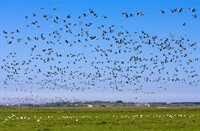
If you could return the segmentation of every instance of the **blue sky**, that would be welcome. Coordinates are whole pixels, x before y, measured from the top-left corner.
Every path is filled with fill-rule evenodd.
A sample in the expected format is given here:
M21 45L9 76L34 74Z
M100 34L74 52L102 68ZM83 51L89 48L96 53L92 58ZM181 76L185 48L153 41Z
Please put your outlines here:
M55 100L109 100L113 101L120 100L138 102L165 101L167 102L182 101L200 101L199 81L199 76L190 78L192 74L184 73L184 70L191 71L196 71L193 74L200 74L199 61L195 61L195 58L199 58L199 38L200 34L199 17L200 2L197 0L168 0L137 0L133 1L129 0L100 0L76 0L72 1L64 0L53 1L47 0L0 0L0 18L1 16L0 27L1 34L0 41L0 65L3 66L12 64L14 59L17 62L22 63L31 59L41 53L41 59L49 57L41 51L44 49L51 48L56 52L64 56L72 54L79 54L77 59L81 58L81 61L74 65L73 62L76 58L56 57L55 54L51 56L56 59L54 62L44 63L35 59L28 65L20 66L19 77L15 74L14 77L18 82L9 79L6 86L5 81L8 75L12 75L1 68L0 103L33 102L41 102ZM143 74L141 81L134 85L134 82L129 84L118 84L117 87L113 83L110 87L109 82L125 82L127 77L117 78L116 79L111 77L110 70L106 66L114 68L114 65L105 62L108 60L128 61L131 55L149 59L157 55L160 62L163 59L162 54L168 53L168 50L158 51L156 47L145 45L139 37L143 31L152 37L156 35L160 39L166 39L173 35L175 40L179 40L184 36L183 45L187 47L191 43L197 42L195 52L193 48L189 48L183 53L188 54L187 59L178 55L181 62L173 63L167 63L164 67L163 73L159 74L156 69L163 68L159 63L154 71L153 64L148 62L133 64L127 63L118 65L122 68L130 66L139 66L132 72L127 71L123 72L114 72L120 75L134 76L137 70L141 72L140 65L145 64L156 73L150 76L151 80L156 79L160 76L166 79L158 82L145 82L143 78L147 77L150 70ZM46 44L46 42L40 40L38 41L31 40L28 44L24 44L28 36L32 39L39 37L42 33L46 37L46 41L55 41L48 34L63 27L63 23L59 24L55 24L52 20L47 21L42 18L43 14L47 14L53 18L57 16L61 19L65 19L72 24L76 24L80 22L87 23L93 22L92 27L87 27L79 26L70 28L73 32L78 33L81 27L88 31L90 35L101 36L100 31L96 28L103 24L107 30L112 24L115 31L127 31L132 35L126 39L138 41L138 44L143 44L141 49L142 53L138 54L135 52L116 54L110 53L108 58L99 56L101 54L95 51L95 47L99 46L103 50L111 49L118 52L118 48L129 51L127 48L134 48L133 45L123 45L116 44L113 40L107 41L101 39L93 41L79 43L71 46L64 44L64 40L75 41L78 39L72 35L60 31L61 40L61 44ZM50 66L56 66L62 68L69 66L66 72L66 76L58 75L52 78L59 85L63 87L48 84L43 87L37 83L47 79L40 73L36 73L39 67L43 73L50 71ZM101 70L101 75L105 70L105 76L98 78L102 80L108 78L113 79L103 82L98 80L84 79L79 73L91 74L95 74L97 70L91 67L91 62L98 62L98 60L105 63L97 65ZM175 82L166 80L168 78L172 79L175 68L179 69L179 72L176 77L180 79L186 78L186 82ZM15 39L11 44L7 44L7 41L10 41L13 35L14 39L22 38L22 42L18 43ZM78 76L73 79L69 79L71 70L73 72L77 71ZM120 12L132 13L135 17L126 18ZM170 9L176 9L183 8L183 12L177 13L171 13ZM27 77L34 77L32 84L26 84ZM37 21L41 28L37 28L29 23ZM89 12L91 8L98 16L97 18L93 17ZM91 83L95 83L95 86L81 84L82 81ZM84 13L88 14L86 18L77 19ZM26 69L33 70L30 74L24 75ZM68 80L65 85L56 79ZM192 12L187 8L196 8L197 12ZM17 53L13 59L9 54L13 52ZM186 64L188 59L194 60L190 65ZM19 29L20 33L9 34L13 31ZM35 44L37 47L33 53L30 53ZM144 16L135 15L138 12L143 12ZM9 32L7 40L3 31ZM66 18L67 14L71 16L71 20ZM83 57L85 57L88 63L83 62ZM161 14L161 10L165 10L166 14ZM64 87L68 87L74 90L70 91ZM86 90L75 90L79 87ZM103 19L101 16L106 16L109 18ZM59 8L55 12L53 8ZM197 15L197 18L193 18L193 15ZM123 37L119 37L115 34L116 37L121 39ZM175 42L171 41L172 47ZM114 46L108 47L110 43ZM25 15L30 18L25 19ZM189 43L185 39L190 39ZM56 61L61 61L59 65ZM33 67L37 64L37 69ZM169 76L165 72L170 72ZM36 17L31 16L35 13ZM135 92L139 89L142 89L138 92ZM43 10L39 9L44 6ZM87 45L86 49L83 45ZM152 52L152 56L148 55ZM184 22L187 25L183 26ZM181 69L183 66L186 69ZM134 32L138 32L136 35ZM174 56L168 56L169 58ZM189 84L191 81L193 84Z

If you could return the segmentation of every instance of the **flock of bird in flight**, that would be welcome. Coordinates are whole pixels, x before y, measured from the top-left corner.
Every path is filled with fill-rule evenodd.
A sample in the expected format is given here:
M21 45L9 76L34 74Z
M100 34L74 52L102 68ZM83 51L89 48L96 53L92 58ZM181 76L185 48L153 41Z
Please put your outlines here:
M151 83L155 84L156 90L167 90L166 84L170 82L187 84L197 87L200 81L198 73L193 64L199 61L199 58L191 57L197 50L197 42L192 42L187 38L187 34L178 38L171 33L165 38L161 38L157 35L151 35L144 31L131 32L123 25L113 25L102 24L98 25L90 21L87 21L87 17L92 17L95 19L108 19L108 16L99 16L94 10L90 9L87 13L82 13L75 21L73 16L67 14L64 19L60 15L39 14L33 13L29 16L25 16L26 23L24 30L37 30L34 32L41 32L34 35L25 36L26 34L21 35L20 29L16 29L12 31L3 30L5 42L10 46L17 44L25 49L30 47L27 54L23 54L24 58L20 57L22 52L15 51L9 53L3 60L3 64L0 69L4 71L4 88L13 90L16 92L28 92L32 94L36 91L43 90L53 90L82 91L88 90L105 91L109 90L116 91L122 91L127 90L136 93L154 94L157 91L145 91L145 84ZM134 13L120 12L125 18L145 16L145 13L139 11ZM163 15L170 13L179 13L183 12L183 8L175 8L167 12L163 10L159 11ZM196 12L196 8L187 8L193 18L197 18ZM47 31L42 28L46 25L53 27ZM58 12L59 8L52 8L53 11ZM39 10L46 10L43 7ZM10 97L5 99L13 100ZM183 26L187 25L184 22ZM27 99L31 99L29 96ZM40 22L45 24L40 24Z

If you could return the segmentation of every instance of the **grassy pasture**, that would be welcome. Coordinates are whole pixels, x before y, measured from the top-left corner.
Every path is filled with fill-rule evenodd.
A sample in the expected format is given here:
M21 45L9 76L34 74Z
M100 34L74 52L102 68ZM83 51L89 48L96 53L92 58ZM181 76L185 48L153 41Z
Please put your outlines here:
M137 130L148 131L150 130L155 131L159 130L172 131L172 130L177 131L200 131L200 108L0 108L0 131L36 131L41 131L50 130L61 131L65 130L74 131L105 131L109 130L120 131L133 131Z

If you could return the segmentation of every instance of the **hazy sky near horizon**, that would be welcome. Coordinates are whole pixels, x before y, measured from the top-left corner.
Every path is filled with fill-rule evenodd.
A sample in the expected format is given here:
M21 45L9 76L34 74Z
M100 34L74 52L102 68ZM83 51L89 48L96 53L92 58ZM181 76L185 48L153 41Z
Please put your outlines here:
M138 102L164 101L168 102L189 101L200 101L200 86L199 84L200 64L199 60L194 60L200 57L200 33L199 16L200 2L197 0L145 0L84 0L59 0L55 1L49 0L0 0L0 62L1 70L0 81L0 103L43 102L63 100L109 100L114 101L118 100ZM197 42L195 46L196 50L189 48L182 54L178 54L178 59L182 62L173 62L165 64L164 68L159 75L158 69L164 67L158 63L154 70L154 65L149 61L151 58L159 61L163 60L162 54L172 53L168 58L176 57L175 53L168 50L158 51L156 47L152 47L142 43L143 40L139 37L143 32L147 33L150 37L157 36L159 44L164 42L166 38L170 40L172 39L179 40L183 38L182 43L185 47L193 43ZM105 30L109 31L109 27L113 26L114 32L128 32L127 40L137 41L136 45L142 44L141 54L132 51L135 47L132 45L117 44L112 40L107 41L100 38L101 34L98 28L101 24L105 26ZM70 42L77 41L78 38L73 35L80 32L82 27L84 31L88 31L90 36L97 36L99 40L94 40L84 41L85 38L79 38L82 42L70 45L65 43L66 39ZM45 63L37 58L39 54L41 59L46 59L49 57L41 50L50 48L54 50L52 57L54 61ZM148 62L136 63L129 63L127 62L131 56L137 56L148 59ZM96 49L103 50L111 49L117 52L119 48L123 53L109 53L109 57L105 57L103 51L99 53ZM65 33L63 30L67 30L64 25L68 23L75 24L80 24L81 21L84 24L75 27L70 25L70 29L74 34ZM59 73L55 76L47 77L43 74L48 74L49 71L55 72L59 68L66 71L63 75ZM56 31L59 31L60 41L58 41L49 35ZM125 63L115 65L107 62L108 60L117 61L125 61ZM140 74L142 63L149 67L145 72ZM130 79L136 76L137 75L142 77L139 82L136 80L129 83ZM102 64L97 64L98 70L91 65L92 62L105 62ZM125 70L131 66L138 66L133 72ZM109 67L117 69L122 68L124 72L111 71ZM129 16L131 13L135 16L128 18L120 13L127 12ZM170 11L177 8L184 10L179 13L177 12L173 13ZM96 19L90 12L91 8L98 16ZM153 82L145 82L146 77L149 77ZM44 19L44 14L51 18L48 21ZM181 79L185 81L170 81L175 78ZM192 12L187 8L194 8L198 11ZM115 37L121 39L124 34L120 36L116 33ZM47 44L47 41L56 41L54 44ZM57 16L59 23L52 22ZM112 74L124 77L113 78ZM91 23L93 25L88 27L82 25ZM46 39L41 41L41 33ZM141 12L145 15L137 15L136 12ZM189 59L193 60L190 64L186 64ZM32 39L26 44L28 36ZM83 74L91 76L89 78L83 77ZM12 74L16 68L18 74ZM32 23L36 21L38 22L35 27ZM102 76L97 78L96 74L101 74ZM186 58L180 55L188 54ZM151 70L155 73L149 76ZM161 10L165 11L165 15L161 13ZM87 17L83 17L83 13L87 14ZM74 78L69 75L73 72ZM172 48L174 42L170 41ZM112 38L112 33L107 36ZM198 76L191 77L194 73ZM175 51L179 49L179 47L175 47ZM39 40L33 38L38 36ZM156 82L154 82L158 79L163 79ZM70 20L66 17L70 15ZM195 14L198 18L193 18ZM63 24L63 20L68 21ZM21 31L16 34L16 30ZM12 44L7 43L12 40ZM56 56L60 54L64 57ZM74 54L70 59L67 55L72 56ZM69 68L65 70L66 65ZM112 47L108 46L113 43ZM27 20L24 16L28 16ZM34 51L30 50L34 47ZM76 64L72 63L76 60ZM175 72L177 68L179 72ZM91 78L95 76L95 80ZM102 18L107 15L107 18ZM30 59L30 64L27 64ZM38 72L40 68L41 72ZM18 65L14 64L21 63Z

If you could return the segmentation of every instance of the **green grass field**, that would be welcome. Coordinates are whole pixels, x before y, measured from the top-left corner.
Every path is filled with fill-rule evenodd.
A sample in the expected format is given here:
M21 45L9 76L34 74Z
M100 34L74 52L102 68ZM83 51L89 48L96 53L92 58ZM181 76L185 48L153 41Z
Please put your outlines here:
M147 131L151 130L155 131L159 130L168 131L166 130L173 131L200 131L200 108L77 108L68 108L64 109L54 108L50 109L44 108L0 108L0 131L36 131L52 130L57 131L62 131L66 130L73 131L105 131L109 130L122 131L148 130Z

